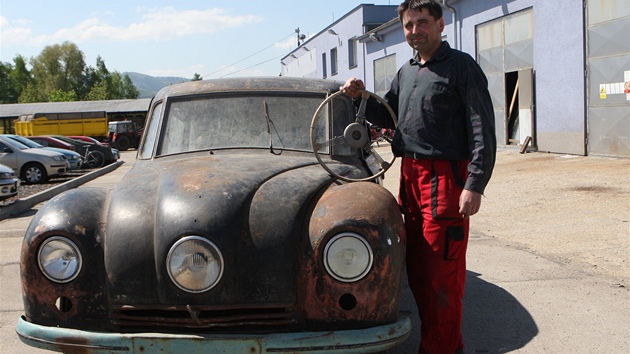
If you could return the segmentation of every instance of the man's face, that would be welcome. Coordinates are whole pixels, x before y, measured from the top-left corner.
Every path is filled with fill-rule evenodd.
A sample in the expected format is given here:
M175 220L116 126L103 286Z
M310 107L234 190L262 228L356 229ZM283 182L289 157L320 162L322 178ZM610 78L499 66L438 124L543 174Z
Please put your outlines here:
M408 10L402 14L402 23L406 40L411 47L420 53L421 56L426 55L430 56L441 45L441 34L444 28L444 23L443 18L436 20L431 16L428 9L424 8L420 10Z

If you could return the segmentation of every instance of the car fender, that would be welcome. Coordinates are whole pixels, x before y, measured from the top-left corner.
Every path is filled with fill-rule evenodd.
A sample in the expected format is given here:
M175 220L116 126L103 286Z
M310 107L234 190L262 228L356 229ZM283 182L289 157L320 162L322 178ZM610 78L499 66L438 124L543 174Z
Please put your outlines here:
M108 202L109 191L101 188L84 187L67 191L53 198L42 207L32 220L25 234L21 252L21 269L22 289L26 317L42 324L51 325L68 326L67 322L76 321L76 314L81 313L78 318L98 318L106 315L107 305L105 274L103 267L82 267L77 277L69 283L65 284L56 283L46 278L39 268L38 261L39 245L51 236L61 236L69 239L76 244L80 251L84 264L103 264L103 253L102 240L104 232L104 211Z
M313 210L309 227L309 243L303 251L310 255L307 264L302 265L302 271L309 274L301 278L308 283L301 288L305 290L305 312L307 317L325 324L328 318L342 318L357 321L357 327L368 326L374 323L394 323L398 318L399 296L404 266L406 238L404 225L400 209L393 195L386 189L373 182L354 182L352 183L331 186L322 196ZM355 282L342 283L332 278L325 269L323 262L325 245L333 236L344 231L355 232L366 238L373 251L373 268L363 279Z

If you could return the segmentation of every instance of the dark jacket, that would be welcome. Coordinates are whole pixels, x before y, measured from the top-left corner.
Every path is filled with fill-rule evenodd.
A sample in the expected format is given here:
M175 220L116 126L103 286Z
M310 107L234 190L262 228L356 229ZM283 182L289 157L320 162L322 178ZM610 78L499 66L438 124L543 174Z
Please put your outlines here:
M470 55L451 48L447 42L443 42L432 58L423 64L413 59L403 65L397 73L385 98L398 117L398 124L392 145L395 154L399 156L405 155L420 158L448 160L469 160L469 174L465 188L482 194L492 174L496 151L496 141L493 105L487 87L487 79L479 66ZM383 127L392 127L392 123L384 118L389 116L384 108L373 98L368 104L366 115L370 122Z

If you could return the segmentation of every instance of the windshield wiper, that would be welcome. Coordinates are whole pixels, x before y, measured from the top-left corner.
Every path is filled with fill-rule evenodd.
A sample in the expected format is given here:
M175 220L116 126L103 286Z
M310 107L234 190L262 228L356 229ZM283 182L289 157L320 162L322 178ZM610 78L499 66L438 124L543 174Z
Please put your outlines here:
M273 148L273 144L271 128L271 123L268 110L268 106L266 100L263 100L264 112L266 120L266 123L267 131L269 135L270 143L269 142L270 148L270 152L275 155L279 155L283 152L276 153Z

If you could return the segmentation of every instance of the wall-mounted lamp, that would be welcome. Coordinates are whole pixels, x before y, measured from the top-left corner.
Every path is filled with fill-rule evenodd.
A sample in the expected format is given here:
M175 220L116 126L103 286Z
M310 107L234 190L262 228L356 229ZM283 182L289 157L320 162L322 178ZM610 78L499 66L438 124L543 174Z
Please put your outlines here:
M327 33L332 35L337 36L339 44L339 46L342 46L342 42L340 37L339 36L337 32L336 33L333 29L329 29L328 28Z
M370 33L369 38L373 40L374 41L378 42L382 42L382 38L375 33Z

